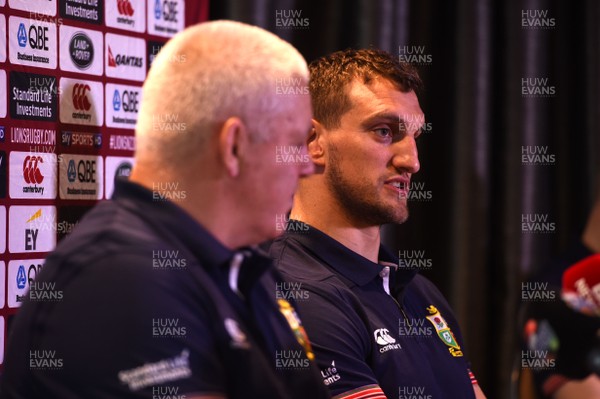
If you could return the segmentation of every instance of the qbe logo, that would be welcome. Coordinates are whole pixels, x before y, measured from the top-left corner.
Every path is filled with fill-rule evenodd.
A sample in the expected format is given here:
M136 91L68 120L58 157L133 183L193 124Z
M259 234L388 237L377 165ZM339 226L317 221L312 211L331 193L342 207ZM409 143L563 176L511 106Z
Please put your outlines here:
M59 56L60 69L64 71L83 73L98 76L102 75L104 70L103 61L103 36L101 32L69 26L61 25L59 32L60 39Z
M184 8L185 2L182 0L148 0L148 33L158 36L167 37L171 37L173 36L184 28L185 12Z
M89 81L84 81L76 79L61 78L60 83L60 122L67 123L95 126L102 126L104 121L104 89L101 82Z
M28 19L11 16L9 18L9 59L12 64L31 66L50 69L56 69L57 63L57 35L56 24L33 19Z
M7 78L6 71L2 70L0 70L0 93L4 93L0 95L0 118L5 118L7 114L7 99L5 94L7 91Z
M104 0L64 0L59 3L60 10L59 11L61 16L65 18L85 22L96 24L102 24L103 8Z
M134 86L112 84L108 83L105 87L105 96L106 102L105 106L106 112L106 126L110 127L132 129L136 126L137 120L142 94L142 88Z
M42 121L56 121L57 107L57 93L56 78L51 76L42 75L27 73L23 73L12 71L9 75L9 102L10 116L15 119L20 119Z
M105 184L106 198L110 199L112 196L116 179L128 179L134 164L134 157L119 157L107 156L105 162Z
M42 269L44 264L44 259L28 259L26 260L15 260L9 261L7 277L8 295L8 304L9 308L19 308L26 297L27 291L30 285L35 279L38 274Z
M6 214L6 207L4 206L0 206L0 231L5 232L6 232L6 221L7 223ZM6 234L2 234L1 236L0 234L0 254L4 253L6 250ZM0 285L0 288L5 286L4 285ZM1 305L0 308L2 308Z
M146 48L144 39L107 33L105 37L105 62L106 75L109 77L139 81L144 81L146 74Z
M106 12L105 17L107 26L130 31L140 32L144 32L146 28L146 0L106 0Z
M0 62L5 62L6 60L6 35L3 33L0 36ZM6 20L4 14L0 15L0 32L1 32L6 32Z
M102 199L103 193L103 158L100 156L91 156L68 154L60 155L59 170L60 179L59 192L60 199L74 199L97 200Z
M56 16L57 10L57 0L9 0L9 6L14 9L29 12L35 11L35 13L40 14L51 16Z
M9 252L14 253L43 252L52 251L56 245L56 208L53 206L11 206L9 209Z
M50 153L44 153L22 152L12 151L10 154L10 164L9 193L11 198L26 199L56 199L56 185L57 181L56 170L57 159L56 154Z

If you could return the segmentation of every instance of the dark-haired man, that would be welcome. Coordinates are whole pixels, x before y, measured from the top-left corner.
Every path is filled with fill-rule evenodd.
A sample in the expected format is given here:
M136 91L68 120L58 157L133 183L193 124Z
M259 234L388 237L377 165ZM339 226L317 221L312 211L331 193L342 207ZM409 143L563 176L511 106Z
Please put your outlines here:
M408 218L407 199L411 175L420 169L416 141L425 119L414 90L421 84L418 74L410 65L400 63L388 53L376 50L349 50L329 55L310 64L310 92L313 103L313 131L308 142L309 154L316 167L316 173L301 180L295 199L287 232L270 246L270 253L289 283L287 289L305 291L299 305L325 383L336 398L398 398L421 397L447 399L484 397L471 372L465 355L458 325L449 305L432 283L412 270L398 269L399 260L380 244L380 226L385 223L402 223Z

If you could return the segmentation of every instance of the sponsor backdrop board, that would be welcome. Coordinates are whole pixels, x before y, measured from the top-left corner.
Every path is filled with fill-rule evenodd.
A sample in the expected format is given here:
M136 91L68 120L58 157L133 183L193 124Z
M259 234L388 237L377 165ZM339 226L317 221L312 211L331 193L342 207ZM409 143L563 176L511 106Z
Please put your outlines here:
M112 197L115 178L128 178L132 168L135 143L134 131L139 104L143 96L142 88L147 72L160 49L168 39L189 25L206 20L208 15L208 0L0 0L0 372L2 368L7 332L29 286L43 267L46 257L64 237L71 233L81 218L98 202Z

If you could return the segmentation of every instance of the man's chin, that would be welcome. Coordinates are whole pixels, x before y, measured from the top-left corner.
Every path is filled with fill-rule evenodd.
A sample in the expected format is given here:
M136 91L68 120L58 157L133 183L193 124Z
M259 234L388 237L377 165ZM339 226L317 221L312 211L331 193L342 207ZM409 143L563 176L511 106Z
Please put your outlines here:
M395 212L390 218L391 219L388 223L398 224L402 224L406 222L407 221L409 217L409 213L407 208L405 207L402 209L400 209Z

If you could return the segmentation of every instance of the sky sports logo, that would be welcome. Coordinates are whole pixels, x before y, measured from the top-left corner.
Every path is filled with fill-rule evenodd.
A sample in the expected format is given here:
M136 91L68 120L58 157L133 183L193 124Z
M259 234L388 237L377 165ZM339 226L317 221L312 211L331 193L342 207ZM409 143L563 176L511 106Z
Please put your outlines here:
M10 62L14 64L44 68L55 69L57 65L57 45L56 24L41 21L10 16L9 19L9 29L14 39L9 41Z

